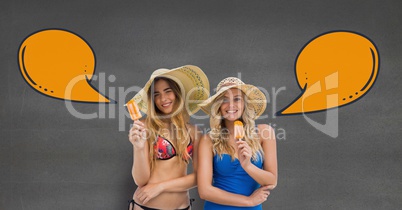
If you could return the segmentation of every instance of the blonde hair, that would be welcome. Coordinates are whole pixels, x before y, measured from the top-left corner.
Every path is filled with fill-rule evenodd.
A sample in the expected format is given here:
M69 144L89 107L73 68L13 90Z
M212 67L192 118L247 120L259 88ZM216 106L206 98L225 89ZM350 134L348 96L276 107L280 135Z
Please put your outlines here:
M170 119L174 128L173 135L170 135L172 139L177 139L171 143L173 143L176 150L176 155L182 158L178 158L180 163L188 163L191 158L187 151L187 146L190 142L190 137L186 127L186 123L189 119L189 116L183 107L184 107L184 101L182 91L177 83L170 79L162 77L156 77L153 82L147 93L148 95L148 103L150 107L147 110L147 116L146 120L147 130L147 139L149 146L149 156L151 172L154 169L156 160L155 156L155 152L154 145L159 134L159 133L163 127L163 119ZM155 83L160 80L163 80L167 82L170 87L175 95L175 101L173 109L174 110L172 116L163 116L162 112L157 108L154 102L154 96L153 89Z
M223 154L229 154L234 161L235 157L235 148L229 144L229 132L227 132L220 109L223 102L224 92L214 100L211 110L210 126L211 128L210 136L213 143L213 153L219 155L221 159ZM254 118L255 120L255 112L252 107L249 103L248 97L242 91L245 104L244 102L245 107L240 120L243 122L244 126L245 135L243 139L247 142L250 147L252 151L252 160L256 160L262 156L263 152L260 142L259 134L257 133Z

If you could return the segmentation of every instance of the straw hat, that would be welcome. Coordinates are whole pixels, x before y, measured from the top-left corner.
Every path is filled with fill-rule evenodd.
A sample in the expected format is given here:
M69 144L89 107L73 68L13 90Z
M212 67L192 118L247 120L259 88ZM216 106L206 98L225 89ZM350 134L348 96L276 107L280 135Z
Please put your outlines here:
M156 70L151 74L150 79L146 83L144 87L131 99L135 101L139 108L143 113L146 113L149 106L147 93L153 82L156 77L168 78L171 79L177 83L182 91L183 97L185 101L185 107L190 115L196 113L199 109L198 104L208 98L209 93L210 89L209 80L205 74L199 67L191 65L184 66L169 70L170 69L160 69Z
M252 85L246 84L239 79L235 77L229 77L222 80L217 86L215 94L200 104L199 105L202 110L209 115L211 111L212 106L215 101L215 99L223 94L228 90L232 88L236 88L241 90L248 98L248 102L253 108L255 112L255 119L259 117L263 113L266 108L266 102L267 104L266 98L263 92L256 87Z

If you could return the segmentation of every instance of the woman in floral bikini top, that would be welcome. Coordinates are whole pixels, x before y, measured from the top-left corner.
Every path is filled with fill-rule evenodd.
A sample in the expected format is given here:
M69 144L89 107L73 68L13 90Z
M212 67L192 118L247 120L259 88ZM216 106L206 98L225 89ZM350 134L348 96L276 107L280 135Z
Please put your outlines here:
M168 160L176 156L176 150L173 144L167 139L161 136L159 136L158 135L157 140L154 145L154 149L156 158L160 160ZM191 140L190 142L187 146L186 151L189 155L191 158L193 154L193 144ZM188 158L186 159L185 157L185 160L188 160Z
M193 161L194 172L196 172L197 163L197 155L196 151L200 134L195 126L188 124L189 116L199 110L197 104L205 100L209 94L209 82L202 70L194 66L184 66L172 70L162 69L155 71L145 86L133 99L138 105L140 110L147 115L145 119L135 121L133 126L130 130L129 139L133 146L133 160L132 175L137 188L129 205L129 209L143 209L147 210L168 209L177 209L184 210L192 208L188 190L196 186L196 177L195 173L187 174L187 163ZM192 102L188 104L185 99Z

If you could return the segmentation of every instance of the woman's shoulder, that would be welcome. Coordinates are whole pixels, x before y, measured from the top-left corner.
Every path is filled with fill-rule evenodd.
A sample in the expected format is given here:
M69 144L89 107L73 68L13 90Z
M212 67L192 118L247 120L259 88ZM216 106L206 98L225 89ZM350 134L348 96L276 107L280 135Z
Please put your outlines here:
M275 132L274 127L273 129L270 125L266 124L258 124L257 127L258 128L257 131L258 135L260 136L261 140L264 140L272 138L272 136L275 136Z
M204 134L201 136L200 143L201 144L212 147L213 144L212 143L211 137L210 137L209 133L205 133L207 134Z
M273 130L273 129L270 125L266 124L257 124L257 127L259 130L264 129L269 130Z

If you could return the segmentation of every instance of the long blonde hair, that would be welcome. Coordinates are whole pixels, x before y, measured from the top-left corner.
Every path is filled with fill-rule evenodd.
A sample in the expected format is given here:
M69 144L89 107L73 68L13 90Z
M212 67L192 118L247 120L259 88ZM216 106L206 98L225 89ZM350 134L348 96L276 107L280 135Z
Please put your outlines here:
M235 157L235 149L229 143L229 132L227 132L220 108L223 102L224 93L216 98L213 105L211 109L211 113L210 124L211 129L210 136L212 140L213 144L213 148L214 154L219 155L221 159L223 154L229 154L234 161ZM262 156L263 152L260 142L259 136L257 132L254 119L255 119L255 112L252 107L248 103L248 97L243 93L244 103L245 107L240 120L243 122L244 126L245 135L243 139L247 142L250 147L252 151L252 160L256 160Z
M163 116L162 112L157 108L154 102L154 96L153 89L154 85L157 81L162 80L166 81L172 90L175 95L175 101L173 109L173 116L169 116L170 119L174 128L173 134L170 140L175 139L177 141L170 141L174 144L175 142L176 155L182 158L178 158L180 163L188 163L190 158L191 158L187 151L187 146L190 142L190 137L186 127L186 123L189 119L189 116L184 108L184 101L181 89L177 83L170 79L162 77L156 77L153 82L147 93L148 97L148 102L149 106L147 110L147 116L146 120L147 130L147 139L149 146L149 156L151 172L154 169L156 160L155 156L155 152L154 145L156 141L158 135L160 135L160 132L163 127L163 120L167 118L166 116Z

